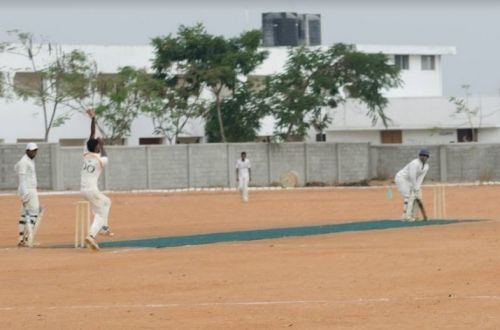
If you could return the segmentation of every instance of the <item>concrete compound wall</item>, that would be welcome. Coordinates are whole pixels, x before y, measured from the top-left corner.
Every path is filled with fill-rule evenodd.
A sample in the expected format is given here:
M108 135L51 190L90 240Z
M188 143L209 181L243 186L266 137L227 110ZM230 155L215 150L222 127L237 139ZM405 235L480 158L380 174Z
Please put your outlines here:
M401 168L416 156L421 146L395 145L372 145L365 143L293 143L277 144L255 143L243 143L239 144L208 144L161 146L107 147L110 162L101 178L100 188L104 190L127 190L214 187L236 187L235 162L241 151L246 151L252 163L252 186L269 186L277 183L282 175L289 171L296 171L299 175L299 185L316 182L329 185L358 182L363 180L375 178L391 178ZM428 180L448 182L487 181L500 180L500 169L495 165L500 163L500 145L471 143L451 145L435 145L428 147L431 154ZM57 144L40 144L40 148L36 161L39 188L49 190L79 190L82 147L61 147ZM17 185L13 168L24 152L24 145L14 144L2 144L0 148L0 189L15 189Z
M36 160L36 166L38 186L41 189L52 189L56 186L59 177L57 172L58 166L59 146L56 144L43 144L39 146L39 151ZM17 179L14 170L15 165L25 153L25 145L17 144L12 144L10 145L0 145L0 189L12 189L17 188Z

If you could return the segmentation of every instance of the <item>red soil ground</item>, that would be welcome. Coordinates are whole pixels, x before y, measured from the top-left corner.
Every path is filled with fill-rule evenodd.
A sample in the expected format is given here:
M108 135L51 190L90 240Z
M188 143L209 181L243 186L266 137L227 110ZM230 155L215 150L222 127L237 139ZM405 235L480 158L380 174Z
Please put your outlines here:
M32 249L15 249L19 203L15 196L0 196L0 329L280 329L500 329L500 186L447 187L448 218L492 220L458 224L332 234L316 236L159 249L104 249L96 253L86 250L52 248L58 243L73 243L76 195L40 196L47 211L37 239L41 245ZM282 227L399 218L402 200L397 196L389 201L386 196L386 188L347 188L251 192L249 204L240 203L237 193L110 194L113 202L110 221L116 240L249 229ZM432 190L426 187L423 200L432 201Z

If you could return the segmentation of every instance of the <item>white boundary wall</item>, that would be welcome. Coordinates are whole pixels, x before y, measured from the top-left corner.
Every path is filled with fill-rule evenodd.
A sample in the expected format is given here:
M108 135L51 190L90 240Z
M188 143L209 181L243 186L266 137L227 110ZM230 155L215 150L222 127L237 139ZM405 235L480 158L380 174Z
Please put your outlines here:
M145 190L163 190L196 188L232 188L236 187L235 172L235 162L241 151L246 151L252 162L252 185L258 187L267 187L275 185L283 174L293 170L299 174L299 187L314 182L329 185L357 182L374 178L391 178L401 168L416 156L421 146L387 145L371 145L367 143L293 143L277 144L255 143L244 143L240 144L211 144L160 146L108 147L110 162L101 178L101 189L116 191ZM428 146L431 154L428 180L444 182L457 182L496 181L500 180L500 144L471 144ZM61 147L57 144L41 144L36 161L39 188L45 190L74 191L79 189L82 147ZM13 166L24 154L24 145L16 144L0 144L0 189L15 189L17 185Z

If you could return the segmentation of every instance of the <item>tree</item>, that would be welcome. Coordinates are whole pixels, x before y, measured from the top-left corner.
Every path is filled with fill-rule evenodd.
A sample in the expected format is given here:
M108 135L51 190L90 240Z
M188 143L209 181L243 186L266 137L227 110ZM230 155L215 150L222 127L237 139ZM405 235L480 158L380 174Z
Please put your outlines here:
M171 85L176 85L180 79L184 80L189 87L185 89L198 96L204 88L208 88L211 92L214 99L215 109L221 137L221 141L226 142L225 130L221 111L221 107L225 94L231 94L237 89L241 77L247 75L257 67L267 56L267 52L258 50L261 40L261 32L257 30L245 32L238 37L227 39L222 36L214 36L207 33L203 25L199 24L193 27L180 26L177 36L169 35L165 37L158 37L153 39L152 43L155 49L155 57L153 66L159 77Z
M326 111L321 107L317 107L312 111L310 123L319 135L323 135L324 134L324 130L332 123L332 119ZM322 137L320 141L325 141Z
M119 144L122 139L130 135L132 123L144 109L151 96L151 90L155 90L156 86L156 82L154 78L143 69L136 69L128 66L119 69L117 75L98 75L95 81L91 84L92 88L97 90L98 97L97 106L95 110L98 116L101 131L108 140L110 144Z
M266 109L261 103L260 97L254 90L254 86L248 82L240 85L232 96L225 98L220 105L220 110L221 116L225 130L226 138L228 142L254 142L257 136L257 133L261 126L260 121L266 114ZM210 110L205 127L205 131L209 142L219 142L223 141L219 129L218 116L216 107L214 102Z
M368 114L374 125L380 118L386 127L389 119L385 114L383 110L387 103L387 99L382 94L382 90L400 85L399 70L396 66L388 64L386 56L382 54L367 54L356 51L353 45L337 44L326 50L302 47L291 50L283 73L278 74L268 77L266 103L276 120L276 134L286 141L290 141L293 136L304 137L311 125L322 131L331 120L329 114L322 111L323 107L335 108L339 104L346 101L345 92L350 97L366 104L369 110Z
M44 121L44 141L48 141L51 129L60 126L71 116L70 111L61 114L60 108L71 110L70 104L85 97L86 86L88 82L86 78L92 65L83 52L76 50L65 52L58 46L38 38L32 34L13 30L7 32L17 38L17 43L0 43L0 51L4 51L24 57L27 61L30 79L24 84L16 82L16 75L5 75L3 87L14 93L7 92L8 96L14 95L24 100L33 100L41 109Z
M206 103L197 95L193 95L189 96L184 94L181 88L164 86L163 82L157 80L156 89L150 91L148 99L143 106L143 112L152 119L154 127L154 133L162 136L168 140L169 144L175 144L178 138L179 134L183 133L185 126L190 119L202 117L206 114Z
M449 101L455 105L456 109L453 116L465 116L468 126L471 128L472 140L471 142L477 142L477 128L480 128L482 124L482 110L480 106L471 108L469 104L469 99L471 95L470 91L470 85L465 84L461 86L465 93L464 98L452 97L449 98Z

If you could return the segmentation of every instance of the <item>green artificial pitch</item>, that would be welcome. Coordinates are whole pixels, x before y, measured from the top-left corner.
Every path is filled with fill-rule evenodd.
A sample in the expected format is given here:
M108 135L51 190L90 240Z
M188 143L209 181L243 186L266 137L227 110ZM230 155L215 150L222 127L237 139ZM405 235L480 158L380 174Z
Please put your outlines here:
M116 248L120 247L137 248L162 248L184 246L210 244L225 242L246 241L306 236L349 232L390 229L398 228L417 227L440 225L447 225L475 221L477 220L437 220L406 222L398 220L375 220L371 221L353 222L345 223L308 226L265 229L211 233L191 235L159 237L129 240L100 242L99 244L101 248Z

